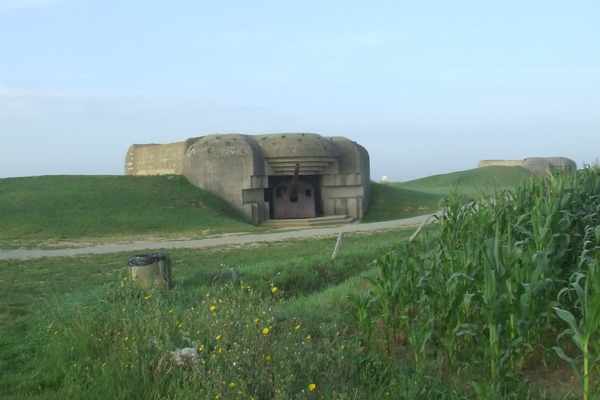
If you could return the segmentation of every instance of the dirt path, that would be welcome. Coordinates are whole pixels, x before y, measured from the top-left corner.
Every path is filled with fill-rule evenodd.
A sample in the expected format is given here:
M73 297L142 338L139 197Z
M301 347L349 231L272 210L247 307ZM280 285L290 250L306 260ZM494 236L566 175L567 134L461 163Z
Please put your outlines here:
M357 223L334 227L318 228L295 230L282 230L272 233L243 235L184 241L145 241L126 244L111 244L69 249L43 250L18 250L0 251L0 260L15 259L25 259L47 257L55 257L74 256L88 254L100 254L120 252L138 252L149 250L183 248L199 248L232 244L243 244L259 242L278 241L293 238L309 238L318 236L337 235L341 232L352 232L376 230L405 226L418 226L431 215L425 215L406 219L371 223Z

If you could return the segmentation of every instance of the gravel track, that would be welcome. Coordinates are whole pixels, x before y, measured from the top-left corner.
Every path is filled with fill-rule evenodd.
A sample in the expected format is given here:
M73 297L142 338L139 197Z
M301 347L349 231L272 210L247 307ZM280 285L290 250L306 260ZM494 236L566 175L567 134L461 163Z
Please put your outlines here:
M140 252L146 250L150 251L160 249L191 248L200 248L225 245L277 241L295 238L310 238L320 236L336 236L341 232L353 232L379 230L405 226L417 226L421 224L431 216L430 214L406 219L371 223L356 223L333 227L314 228L295 230L280 230L272 233L231 236L194 240L180 241L144 241L127 244L112 244L98 245L89 247L48 250L16 250L0 251L0 260L17 259L28 259L46 257L61 257L91 254L101 254L121 252Z

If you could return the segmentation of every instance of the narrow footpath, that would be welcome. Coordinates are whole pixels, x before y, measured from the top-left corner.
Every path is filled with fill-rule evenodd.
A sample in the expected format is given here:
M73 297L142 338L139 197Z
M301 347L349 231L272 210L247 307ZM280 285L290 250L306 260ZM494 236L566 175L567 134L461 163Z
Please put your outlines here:
M0 251L0 260L17 259L26 259L46 257L57 257L74 256L90 254L101 254L121 252L133 252L150 251L160 249L191 248L200 248L225 245L277 241L295 238L308 238L320 236L337 235L341 233L387 229L397 227L419 226L432 215L424 215L407 219L370 223L356 223L334 227L314 228L295 230L280 230L276 232L261 234L254 234L182 241L144 241L127 244L107 244L88 247L47 250L16 250Z

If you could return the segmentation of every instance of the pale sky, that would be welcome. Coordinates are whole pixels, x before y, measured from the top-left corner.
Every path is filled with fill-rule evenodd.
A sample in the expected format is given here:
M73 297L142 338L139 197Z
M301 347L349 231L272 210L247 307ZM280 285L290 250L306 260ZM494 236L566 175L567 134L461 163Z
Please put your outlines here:
M261 134L287 132L310 132L328 136L343 136L362 144L370 154L372 180L405 181L435 174L475 168L480 159L518 159L537 156L565 156L581 164L595 162L600 156L600 1L523 1L323 1L225 1L0 0L0 178L36 175L121 175L127 148L134 143L169 143L214 133Z

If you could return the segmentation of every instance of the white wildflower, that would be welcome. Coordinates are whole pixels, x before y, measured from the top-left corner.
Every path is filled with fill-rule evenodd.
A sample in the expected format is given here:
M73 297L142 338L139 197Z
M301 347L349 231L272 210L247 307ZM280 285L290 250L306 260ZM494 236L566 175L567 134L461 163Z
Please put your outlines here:
M192 364L198 361L198 353L196 349L187 347L189 348L178 349L172 352L170 352L171 356L175 363L179 366L183 366L186 364Z

